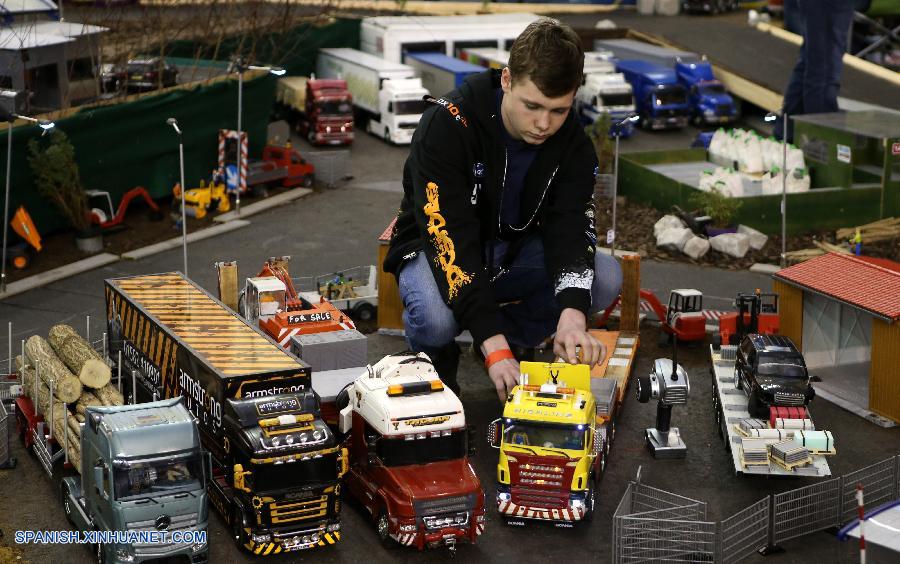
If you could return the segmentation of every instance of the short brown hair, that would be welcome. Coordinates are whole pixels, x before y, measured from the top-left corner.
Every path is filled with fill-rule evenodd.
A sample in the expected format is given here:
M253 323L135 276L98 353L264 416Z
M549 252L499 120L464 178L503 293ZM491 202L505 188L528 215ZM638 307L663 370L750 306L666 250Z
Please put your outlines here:
M583 71L584 53L579 37L573 29L551 18L541 18L531 24L520 34L511 47L508 65L513 82L519 79L529 78L545 96L552 98L559 97L575 91L581 84Z

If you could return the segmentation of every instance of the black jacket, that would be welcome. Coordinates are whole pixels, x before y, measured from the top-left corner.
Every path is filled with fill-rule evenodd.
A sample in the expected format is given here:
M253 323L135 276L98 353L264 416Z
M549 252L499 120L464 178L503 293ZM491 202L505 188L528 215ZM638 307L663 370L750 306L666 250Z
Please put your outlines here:
M461 327L470 329L476 346L489 337L502 332L500 314L489 282L496 275L484 254L485 242L495 240L500 228L499 216L506 168L506 152L497 115L496 90L499 86L499 71L488 71L469 77L462 86L442 98L429 100L434 105L425 111L415 133L403 175L404 194L383 269L397 275L405 260L424 249L444 300L452 310ZM586 311L590 305L590 289L593 278L595 244L593 190L597 162L594 147L571 111L561 129L543 143L527 174L521 200L521 224L504 237L517 239L538 229L543 239L548 276L554 285L558 305Z

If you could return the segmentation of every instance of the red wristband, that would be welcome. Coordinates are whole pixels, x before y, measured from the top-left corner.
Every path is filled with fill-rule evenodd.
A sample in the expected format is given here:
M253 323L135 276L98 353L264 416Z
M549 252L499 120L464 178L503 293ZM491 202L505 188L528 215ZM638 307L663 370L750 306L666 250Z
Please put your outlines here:
M502 360L510 359L514 360L515 358L511 350L509 349L501 349L491 353L486 356L485 361L485 368L488 369L493 365Z

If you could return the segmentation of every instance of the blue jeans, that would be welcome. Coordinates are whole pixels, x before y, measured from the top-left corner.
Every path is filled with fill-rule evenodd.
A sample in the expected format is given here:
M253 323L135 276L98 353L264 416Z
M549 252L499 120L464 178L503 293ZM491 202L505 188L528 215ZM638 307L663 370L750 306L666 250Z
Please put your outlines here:
M842 70L842 58L846 50L850 25L855 5L854 0L794 0L800 14L795 13L796 19L802 21L805 29L804 38L797 61L784 94L783 111L788 116L838 111L837 97L840 86ZM775 123L774 138L781 140L783 124L780 117ZM788 123L788 141L793 139L792 124ZM785 5L786 14L796 10Z
M543 244L539 236L531 236L523 246L508 270L492 283L493 292L502 316L503 333L510 344L523 347L535 347L555 332L561 310L556 302L553 286L547 274L544 261ZM403 319L407 340L411 350L432 353L450 343L461 331L450 308L444 303L424 252L420 252L403 266L399 275L399 293L404 306ZM595 256L595 273L591 293L592 299L591 312L606 308L619 294L622 282L622 273L618 262L610 256L597 252ZM494 272L498 272L507 246L504 242L497 242L494 251Z

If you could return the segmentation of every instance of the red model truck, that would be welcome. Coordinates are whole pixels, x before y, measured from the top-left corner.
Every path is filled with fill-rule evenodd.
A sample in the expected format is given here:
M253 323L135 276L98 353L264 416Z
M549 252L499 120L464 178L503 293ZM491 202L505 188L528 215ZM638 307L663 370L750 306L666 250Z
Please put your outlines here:
M348 434L346 443L350 451L350 469L345 478L345 487L372 515L382 541L419 548L445 546L454 552L459 541L474 543L484 529L484 493L469 461L473 451L467 448L469 435L461 402L453 392L443 386L426 354L406 352L387 356L367 370L336 399L340 412L340 431Z
M296 132L315 145L350 145L354 138L354 131L352 96L348 89L346 81L342 79L319 79L314 77L309 78L303 77L285 77L279 80L276 95L280 115L284 117Z

